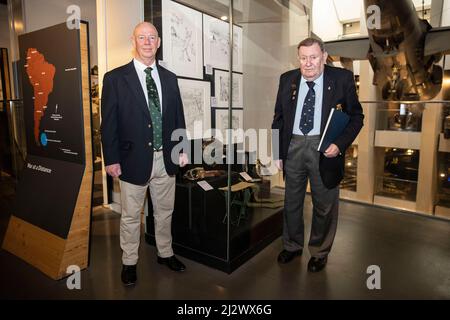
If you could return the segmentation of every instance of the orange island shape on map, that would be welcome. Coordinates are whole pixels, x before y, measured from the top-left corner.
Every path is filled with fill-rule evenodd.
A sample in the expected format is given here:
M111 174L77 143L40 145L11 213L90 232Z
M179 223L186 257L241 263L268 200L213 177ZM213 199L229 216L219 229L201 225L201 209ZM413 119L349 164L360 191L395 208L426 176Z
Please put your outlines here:
M45 57L35 48L29 48L27 51L27 64L25 65L27 74L31 85L32 85L34 93L34 135L36 144L39 146L41 145L39 138L40 124L42 118L47 107L49 94L53 91L53 81L56 69L55 66L45 61Z

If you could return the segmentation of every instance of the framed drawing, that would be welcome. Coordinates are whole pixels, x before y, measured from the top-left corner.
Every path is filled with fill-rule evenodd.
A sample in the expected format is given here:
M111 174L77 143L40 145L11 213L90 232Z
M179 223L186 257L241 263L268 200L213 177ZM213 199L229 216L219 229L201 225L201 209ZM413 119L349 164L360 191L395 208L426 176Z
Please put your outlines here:
M230 40L229 33L229 23L225 22L221 20L204 14L203 16L204 36L204 65L210 65L214 68L226 70L229 70L229 62L230 56L229 44ZM238 26L233 26L233 34L234 38L233 45L233 71L238 72L242 72L242 61L243 57L242 50L242 28Z
M215 95L217 103L217 107L222 108L228 108L229 98L229 79L230 73L227 71L216 70L214 72ZM233 74L232 108L243 108L243 78L242 74L234 73Z
M197 139L208 138L205 134L207 129L211 129L211 120L210 93L211 87L210 82L204 81L182 79L178 79L178 82L182 99L188 139ZM199 128L201 124L202 129Z
M228 110L216 109L215 112L216 129L222 133L222 143L228 144L228 138L226 130L229 128L228 122L229 112ZM232 129L243 129L243 110L236 110L232 109ZM235 131L237 132L233 132L233 143L242 143L244 138L243 134L236 134L239 132Z
M169 70L180 76L199 79L203 79L203 55L202 32L202 14L195 10L175 2L168 0L162 0L162 42L163 60Z

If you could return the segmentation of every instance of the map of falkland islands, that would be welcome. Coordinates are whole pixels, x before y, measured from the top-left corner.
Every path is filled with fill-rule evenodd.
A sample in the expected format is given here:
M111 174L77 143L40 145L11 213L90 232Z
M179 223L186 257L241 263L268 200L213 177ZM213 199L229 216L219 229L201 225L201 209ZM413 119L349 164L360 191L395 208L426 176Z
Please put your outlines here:
M55 66L46 61L44 55L34 48L29 48L27 51L27 63L25 66L30 83L34 91L34 135L35 141L38 146L47 144L47 139L44 133L40 136L39 136L41 120L47 108L48 98L53 89L53 81L56 69Z

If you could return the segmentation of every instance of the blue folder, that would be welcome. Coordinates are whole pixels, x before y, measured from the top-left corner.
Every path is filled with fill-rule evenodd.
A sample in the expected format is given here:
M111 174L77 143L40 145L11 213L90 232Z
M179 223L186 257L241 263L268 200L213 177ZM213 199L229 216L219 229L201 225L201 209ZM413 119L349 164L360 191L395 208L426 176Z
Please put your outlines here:
M319 144L318 151L324 153L327 148L340 136L346 127L350 119L348 115L342 111L337 110L334 108L332 108L329 116L321 139Z

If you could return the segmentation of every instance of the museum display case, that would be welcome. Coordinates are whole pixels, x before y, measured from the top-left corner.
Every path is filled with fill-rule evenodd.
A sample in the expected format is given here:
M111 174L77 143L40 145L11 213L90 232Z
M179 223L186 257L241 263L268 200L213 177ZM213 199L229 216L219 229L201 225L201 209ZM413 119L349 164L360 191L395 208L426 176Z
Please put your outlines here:
M438 159L437 182L437 197L435 209L436 214L450 218L450 102L444 104L442 114L442 129L439 136Z
M408 149L386 148L385 150L384 163L384 168L382 175L376 176L376 188L375 195L410 201L416 201L417 186L420 152L415 150Z
M284 189L276 187L280 175L271 160L270 129L279 77L283 72L296 66L296 58L290 53L295 51L299 39L308 35L308 23L309 11L306 7L290 6L279 2L218 0L212 1L180 1L161 0L145 2L145 16L152 20L163 36L157 58L160 64L177 74L182 98L190 149L191 164L181 170L177 176L175 208L172 220L173 230L173 246L176 253L201 262L227 272L231 272L281 235ZM150 202L146 222L146 241L154 245L154 224ZM265 21L271 17L278 19L274 24ZM276 42L267 41L268 37L280 40Z

